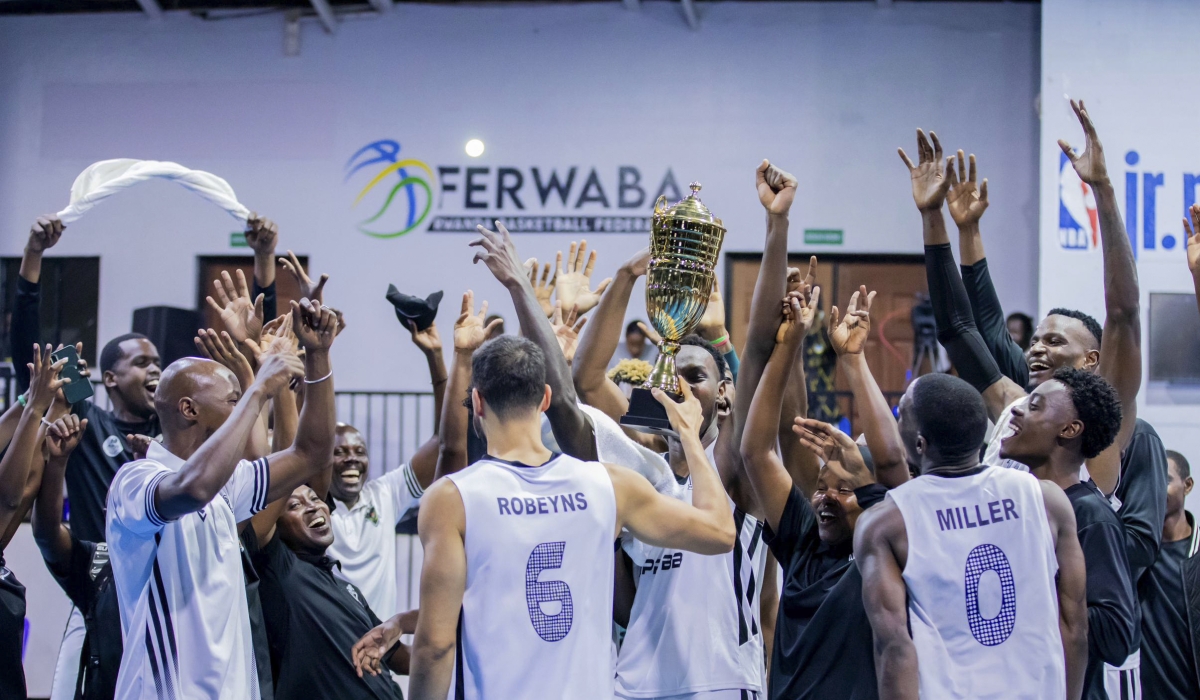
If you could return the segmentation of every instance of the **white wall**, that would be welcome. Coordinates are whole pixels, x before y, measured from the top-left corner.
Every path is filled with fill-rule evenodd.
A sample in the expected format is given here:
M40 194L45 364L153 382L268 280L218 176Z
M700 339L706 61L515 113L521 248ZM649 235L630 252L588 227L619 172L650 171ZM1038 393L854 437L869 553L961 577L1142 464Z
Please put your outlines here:
M563 208L537 206L530 168L579 168L574 197L594 166L610 201L616 199L618 166L636 166L650 191L638 215L648 212L654 188L669 168L681 186L700 179L705 201L730 227L725 250L758 250L764 228L753 188L753 168L765 156L798 174L801 186L793 217L793 250L804 250L802 228L844 228L846 251L920 252L920 232L896 146L909 146L916 126L936 128L947 144L976 152L994 202L984 222L1005 308L1031 310L1035 303L1035 177L1038 8L1032 5L927 3L880 8L870 3L702 3L700 32L689 31L675 3L650 2L631 13L616 3L526 7L401 5L384 18L343 22L334 37L305 22L300 57L284 57L282 16L207 22L180 13L154 23L139 15L5 18L0 27L0 254L18 255L32 217L64 207L74 175L92 161L113 156L173 160L225 176L246 204L280 222L283 246L309 254L313 268L333 275L327 298L347 312L350 326L335 350L340 388L419 389L427 385L424 364L396 327L382 296L389 281L410 292L448 291L440 323L451 324L461 290L470 285L512 319L502 288L472 264L465 234L414 233L379 241L354 230L364 214L351 206L370 169L343 183L344 166L355 150L377 139L397 139L405 156L437 165L482 166L521 168L527 213L561 213ZM101 255L100 339L128 330L132 307L151 304L194 305L196 254L227 254L233 219L168 184L152 183L109 200L68 229L55 254ZM646 234L593 234L588 242L602 251L601 277L646 242ZM575 236L522 233L517 241L522 256L551 257ZM462 175L456 193L441 193L432 215L464 213ZM484 138L488 151L474 163L462 153L469 137ZM566 213L606 213L597 204Z
M1200 109L1200 97L1186 87L1194 82L1194 67L1200 59L1200 49L1189 39L1200 24L1200 5L1186 0L1143 0L1134 4L1117 0L1043 0L1042 68L1043 124L1041 139L1041 227L1040 308L1043 312L1055 306L1075 307L1104 319L1101 252L1096 248L1064 250L1059 241L1059 171L1061 151L1056 142L1061 137L1082 151L1084 138L1065 96L1084 99L1099 133L1124 219L1128 212L1126 175L1133 172L1137 185L1135 238L1143 313L1143 354L1147 354L1149 294L1156 292L1194 292L1181 237L1185 174L1200 173L1200 142L1196 138L1195 116ZM1199 417L1194 407L1150 402L1145 371L1138 414L1154 425L1167 447L1182 452L1194 464L1200 465ZM1154 248L1147 246L1144 174L1163 175L1163 187L1155 189ZM1192 510L1200 509L1200 493L1197 489L1187 503ZM1131 166L1125 158L1135 151L1137 163Z

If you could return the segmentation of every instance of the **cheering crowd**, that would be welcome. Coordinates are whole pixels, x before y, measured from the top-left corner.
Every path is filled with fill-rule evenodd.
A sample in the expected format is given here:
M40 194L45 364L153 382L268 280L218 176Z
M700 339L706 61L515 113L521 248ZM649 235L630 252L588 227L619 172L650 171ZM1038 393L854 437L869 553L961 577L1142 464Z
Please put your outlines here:
M1014 342L987 266L980 224L989 202L973 156L945 154L936 134L918 131L916 163L901 149L923 228L928 285L940 340L955 370L916 378L893 412L863 356L871 325L871 279L847 300L828 300L828 340L857 410L858 440L809 415L802 347L822 305L815 256L806 271L787 267L788 219L797 180L766 160L755 174L767 228L744 347L734 350L715 287L703 318L675 356L681 397L653 390L674 431L665 437L621 427L631 387L646 379L653 329L624 322L634 286L652 262L644 249L593 288L596 252L572 245L564 265L522 261L506 229L480 229L469 250L512 297L520 333L507 332L471 290L463 293L448 366L432 311L396 314L427 360L436 408L434 432L407 463L369 480L368 444L356 427L337 422L330 350L346 321L293 256L277 260L305 297L279 310L275 290L277 227L251 215L245 238L255 253L253 280L222 274L209 300L224 328L196 330L196 355L164 366L148 338L127 333L104 344L97 369L112 408L66 400L67 373L88 382L86 363L70 368L37 338L41 258L64 234L63 222L48 216L33 224L21 266L11 332L20 396L0 420L0 554L27 513L46 566L74 604L58 657L54 700L185 698L401 698L395 675L409 676L409 696L418 700L552 698L722 700L821 698L1200 699L1200 534L1183 503L1193 484L1189 464L1136 415L1142 364L1138 275L1097 132L1083 103L1073 104L1086 138L1082 152L1059 143L1096 202L1103 251L1105 320L1057 307L1033 326L1027 351ZM0 558L0 698L26 698L21 651L25 590ZM394 526L415 513L424 553L418 610L399 609ZM1200 204L1190 210L1188 260L1200 300ZM956 265L942 209L958 227L961 259Z

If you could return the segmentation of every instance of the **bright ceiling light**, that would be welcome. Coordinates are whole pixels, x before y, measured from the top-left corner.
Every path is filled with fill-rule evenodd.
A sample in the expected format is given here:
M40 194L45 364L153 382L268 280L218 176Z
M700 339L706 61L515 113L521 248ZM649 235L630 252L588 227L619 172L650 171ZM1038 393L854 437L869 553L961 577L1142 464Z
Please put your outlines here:
M479 139L470 139L465 145L465 151L467 155L474 158L482 155L485 149L484 143Z

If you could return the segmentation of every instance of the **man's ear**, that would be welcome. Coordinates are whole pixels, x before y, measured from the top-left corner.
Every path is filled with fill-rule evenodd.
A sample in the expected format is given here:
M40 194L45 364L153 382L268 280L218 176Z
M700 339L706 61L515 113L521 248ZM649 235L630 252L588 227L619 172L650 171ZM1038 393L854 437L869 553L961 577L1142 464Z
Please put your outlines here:
M1099 349L1094 349L1086 352L1084 357L1083 368L1089 371L1097 371L1099 366L1100 358L1100 353Z
M102 373L102 382L106 389L116 388L117 384L115 373L109 370Z
M551 385L547 384L544 387L544 395L541 403L539 407L539 412L546 412L551 405L552 393Z
M473 417L483 418L485 414L484 407L484 403L477 389L473 387L471 390L471 408Z
M731 414L732 410L732 403L730 399L728 390L731 383L727 380L723 380L719 383L715 408L716 408L716 413L719 418L724 418Z
M198 419L198 409L196 404L191 397L184 397L179 400L178 404L179 412L184 419L190 421L194 421Z
M1073 420L1060 430L1059 437L1065 440L1072 440L1080 437L1083 433L1085 427L1080 420Z
M1184 480L1185 492L1185 497L1190 494L1193 488L1194 484L1193 477L1189 476Z
M924 455L926 449L927 443L925 439L922 435L918 434L915 441L915 446L918 456Z

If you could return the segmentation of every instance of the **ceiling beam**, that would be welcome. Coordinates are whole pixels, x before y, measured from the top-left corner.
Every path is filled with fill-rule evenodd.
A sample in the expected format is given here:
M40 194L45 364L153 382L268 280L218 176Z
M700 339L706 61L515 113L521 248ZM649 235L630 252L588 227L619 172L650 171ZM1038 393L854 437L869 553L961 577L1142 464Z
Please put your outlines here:
M390 11L393 6L393 0L369 0L369 4L378 12L383 13Z
M326 32L332 35L336 30L336 18L332 8L327 0L309 0Z
M158 19L162 17L162 9L156 0L136 0L146 16L152 19Z
M689 26L693 30L699 30L699 20L693 0L681 0L681 5L684 16Z

